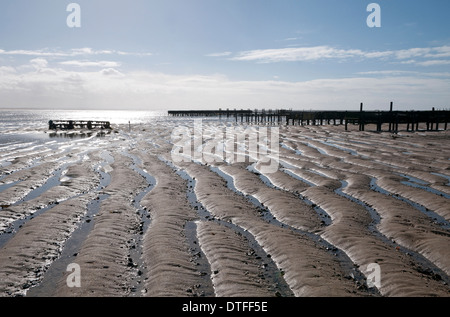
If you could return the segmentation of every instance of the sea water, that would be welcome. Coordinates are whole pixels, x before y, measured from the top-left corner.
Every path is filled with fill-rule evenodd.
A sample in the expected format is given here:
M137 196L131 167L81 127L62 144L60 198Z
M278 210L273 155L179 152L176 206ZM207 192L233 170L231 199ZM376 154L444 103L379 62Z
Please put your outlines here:
M167 116L167 111L159 111L109 110L30 110L0 109L0 133L22 131L28 131L34 129L47 129L49 120L74 120L109 121L113 124L146 123L153 119Z

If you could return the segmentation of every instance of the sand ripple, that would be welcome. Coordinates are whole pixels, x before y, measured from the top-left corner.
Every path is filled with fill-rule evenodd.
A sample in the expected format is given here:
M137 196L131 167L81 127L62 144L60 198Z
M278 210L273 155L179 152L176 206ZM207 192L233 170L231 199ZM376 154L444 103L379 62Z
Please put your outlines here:
M345 132L342 126L280 126L279 166L276 171L267 172L251 159L258 153L247 153L247 161L238 163L196 156L195 161L175 162L170 154L173 148L172 131L183 124L193 132L193 122L167 119L164 124L156 122L132 127L116 126L112 132L104 136L36 143L8 144L2 146L6 151L0 158L0 296L245 296L260 297L283 296L450 296L450 266L450 136L448 131L403 133L397 134L353 131ZM210 149L216 135L228 127L222 122L209 121L203 123L204 145ZM67 280L72 272L65 270L70 262L80 265L81 287L69 287ZM374 266L378 269L374 286Z

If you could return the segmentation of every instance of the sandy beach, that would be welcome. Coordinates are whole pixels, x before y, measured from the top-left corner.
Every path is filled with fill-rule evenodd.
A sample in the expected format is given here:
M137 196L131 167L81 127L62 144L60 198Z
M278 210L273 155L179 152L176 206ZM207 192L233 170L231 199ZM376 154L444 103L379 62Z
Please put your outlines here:
M32 132L49 139L36 146L17 144L3 145L1 157L0 182L0 296L59 297L85 296L214 297L322 297L326 296L385 297L450 297L450 131L375 132L375 127L367 126L365 132L352 125L347 132L342 125L304 126L277 126L279 133L276 171L266 171L261 162L250 160L253 153L247 152L246 161L227 162L201 155L190 161L174 161L174 129L183 126L194 134L194 122L175 118L146 124L114 125L107 133L76 131L70 135L43 129ZM232 123L205 119L202 124L203 150L222 130L245 128ZM76 264L79 271L68 270L71 264ZM244 151L238 144L237 151Z

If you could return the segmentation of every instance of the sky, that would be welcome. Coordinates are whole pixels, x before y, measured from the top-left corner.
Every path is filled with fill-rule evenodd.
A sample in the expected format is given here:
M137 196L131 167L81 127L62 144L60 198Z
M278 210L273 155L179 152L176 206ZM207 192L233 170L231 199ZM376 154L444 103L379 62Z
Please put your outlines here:
M1 0L0 5L0 108L161 110L234 108L239 109L353 110L359 110L361 102L367 110L388 110L392 101L396 110L450 109L450 0L156 0L37 0ZM371 3L377 4L379 9L367 11ZM79 5L74 9L68 6L72 3ZM379 27L369 27L377 21Z

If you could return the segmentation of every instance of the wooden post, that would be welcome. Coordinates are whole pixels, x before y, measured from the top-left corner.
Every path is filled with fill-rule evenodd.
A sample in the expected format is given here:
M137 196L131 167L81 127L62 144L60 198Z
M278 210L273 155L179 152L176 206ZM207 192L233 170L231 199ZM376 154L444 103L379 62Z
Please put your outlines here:
M430 131L434 130L433 129L434 121L433 122L434 117L434 113L435 109L433 106L432 109L433 114L432 114L430 119L431 119L430 123L431 123Z
M345 131L348 131L348 121L347 112L346 110L345 119Z
M440 130L439 129L439 114L435 114L434 117L436 121L436 131ZM433 106L433 111L434 113L435 109Z
M378 115L377 130L377 132L381 132L382 129L381 128L382 124L381 113L379 110Z
M390 105L389 123L389 132L392 132L393 128L393 102L391 102Z
M363 113L363 103L361 103L360 105L360 109L359 126L359 131L364 131Z
M398 123L399 119L398 114L397 112L395 115L394 131L395 134L399 133L398 132L398 127L399 121Z

